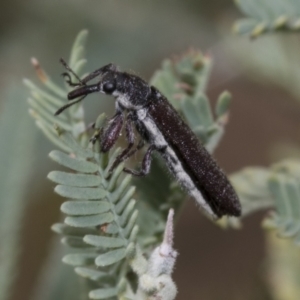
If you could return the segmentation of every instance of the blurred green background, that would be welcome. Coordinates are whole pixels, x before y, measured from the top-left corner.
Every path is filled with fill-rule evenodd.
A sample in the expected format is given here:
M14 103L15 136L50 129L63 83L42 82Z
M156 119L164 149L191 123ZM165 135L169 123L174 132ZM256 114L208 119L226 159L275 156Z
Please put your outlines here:
M26 165L27 171L15 183L23 185L23 207L19 214L23 224L18 225L21 239L18 243L19 260L16 264L16 271L11 300L45 299L40 296L47 294L47 272L44 265L53 266L59 266L62 253L55 245L59 243L59 238L50 231L50 226L60 219L59 207L62 201L53 191L53 184L46 179L47 173L55 167L48 158L48 152L54 148L38 130L28 115L25 102L29 92L21 84L24 77L34 79L36 75L30 63L30 57L36 57L54 80L64 83L60 75L64 70L58 61L60 57L68 58L69 50L78 32L85 27L89 32L87 51L88 65L87 70L91 71L109 62L114 62L124 70L131 70L148 80L164 58L179 54L191 47L199 49L213 57L214 67L207 93L213 103L223 90L229 90L233 95L230 118L226 133L215 154L220 164L228 174L250 165L266 166L287 154L300 155L294 148L300 144L298 130L300 123L297 93L282 84L281 76L290 76L280 69L266 75L262 70L266 66L255 64L256 60L272 59L273 45L282 45L282 56L296 66L299 61L293 62L293 53L288 53L283 46L290 45L299 50L299 41L293 36L279 37L269 36L254 41L232 34L231 26L241 15L231 0L140 1L67 0L57 1L27 0L0 1L0 84L1 88L0 117L12 118L1 130L21 138L15 146L18 150L16 161ZM223 231L211 223L196 209L193 201L189 201L175 229L175 248L180 252L174 275L179 291L177 299L231 300L236 299L269 299L264 286L264 259L265 255L264 238L260 225L264 211L246 218L242 231ZM99 103L99 96L94 96L85 103L88 121L92 121L102 111L112 115L115 103L108 99ZM14 163L8 163L11 142L7 133L6 139L1 141L1 170L8 170ZM22 151L23 143L30 144L32 148ZM0 253L0 263L5 262L5 255ZM274 55L274 66L279 62ZM3 236L1 243L7 242Z

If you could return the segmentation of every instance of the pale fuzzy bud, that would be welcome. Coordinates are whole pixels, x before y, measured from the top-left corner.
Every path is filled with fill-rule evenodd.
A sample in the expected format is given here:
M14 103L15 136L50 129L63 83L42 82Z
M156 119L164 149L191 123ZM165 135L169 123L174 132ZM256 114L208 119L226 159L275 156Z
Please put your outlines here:
M173 248L173 241L174 237L173 228L173 222L174 210L170 209L166 226L164 234L164 238L162 244L156 248L154 250L149 259L148 269L147 274L151 276L156 277L162 274L166 274L170 275L172 273L173 269L178 253Z
M140 279L139 284L139 288L136 295L138 300L142 299L153 300L174 300L177 294L177 288L170 275L163 274L156 278L154 278L146 274L144 274Z
M140 277L139 282L139 287L137 292L137 296L141 299L154 300L171 300L175 299L177 292L176 286L171 277L171 274L173 270L176 259L178 253L173 249L173 240L174 236L173 231L173 222L174 210L170 209L166 226L164 234L164 238L162 244L155 248L149 259L147 272Z

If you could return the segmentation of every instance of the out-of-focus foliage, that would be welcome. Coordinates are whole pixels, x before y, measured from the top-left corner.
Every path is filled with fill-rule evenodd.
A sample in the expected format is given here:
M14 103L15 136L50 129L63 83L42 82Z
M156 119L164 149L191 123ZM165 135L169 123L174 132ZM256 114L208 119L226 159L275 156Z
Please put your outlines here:
M267 257L265 274L266 280L268 283L271 296L272 294L272 299L277 300L294 300L299 298L300 290L300 255L299 248L297 248L292 245L290 240L283 239L274 234L274 232L270 232L266 235L267 237L267 251L268 257Z
M298 247L300 244L300 162L295 160L288 160L274 165L274 171L276 172L271 175L268 181L268 186L270 191L273 196L276 212L271 215L270 217L265 220L264 225L268 228L277 229L280 237L292 238Z
M250 35L253 39L264 33L280 30L291 31L300 31L300 2L297 0L236 0L235 2L240 9L248 18L239 21L235 24L234 29L237 33Z
M299 84L300 80L300 58L298 49L300 48L299 36L269 36L251 43L248 41L238 41L233 47L232 40L226 45L231 54L238 60L240 68L245 71L257 82L269 82L284 89L289 93L293 95L296 99L300 99L300 88Z
M264 221L264 226L268 228L276 229L280 236L293 239L296 245L299 245L300 233L300 162L295 160L286 160L272 166L271 168L247 168L232 175L231 180L240 198L242 205L242 211L243 217L255 211L267 208L273 208L277 211L271 213ZM227 222L233 226L239 225L239 221L235 218L228 218ZM224 226L225 220L222 220L221 224Z
M4 300L8 299L13 289L13 282L16 278L19 268L18 260L20 251L21 239L20 234L21 226L26 208L26 204L24 201L24 196L29 181L25 178L29 178L34 164L36 163L34 155L36 133L35 129L31 124L30 119L26 113L26 105L23 99L23 92L16 86L12 86L9 91L4 97L5 101L1 104L0 125L0 138L1 142L0 161L0 227L0 235L1 239L0 250L0 298Z

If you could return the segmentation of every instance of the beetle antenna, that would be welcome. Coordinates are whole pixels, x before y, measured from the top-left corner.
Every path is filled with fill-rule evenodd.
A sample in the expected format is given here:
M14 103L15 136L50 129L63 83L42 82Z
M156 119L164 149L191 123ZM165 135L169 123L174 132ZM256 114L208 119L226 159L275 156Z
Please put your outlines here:
M86 96L86 95L74 101L70 102L67 104L63 106L56 111L54 115L56 116L63 112L66 109L73 105L82 101Z
M60 58L60 61L62 64L66 69L68 71L77 79L81 86L82 85L86 85L80 78L70 67L63 58ZM66 76L66 73L64 73L63 76Z

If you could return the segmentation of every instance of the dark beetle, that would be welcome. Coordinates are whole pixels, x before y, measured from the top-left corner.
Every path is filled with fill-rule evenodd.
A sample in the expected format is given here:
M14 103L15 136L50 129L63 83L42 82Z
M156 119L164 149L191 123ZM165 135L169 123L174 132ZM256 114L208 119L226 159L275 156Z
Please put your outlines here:
M218 218L224 215L241 216L241 207L237 195L225 175L208 152L200 143L196 136L164 96L154 87L149 85L139 77L125 72L120 72L115 65L109 64L97 70L81 79L61 60L65 67L78 79L78 83L72 83L69 73L65 73L68 84L77 87L67 95L69 100L80 98L68 104L57 111L57 115L68 107L80 101L90 93L99 92L114 96L116 100L116 113L109 121L101 136L101 152L108 152L116 142L125 123L128 145L116 159L111 169L112 170L120 163L132 155L143 146L144 142L150 145L142 161L142 167L140 171L130 170L125 167L124 171L136 176L143 176L149 173L150 169L152 152L157 151L165 160L169 170L177 180L207 213L214 218ZM135 139L133 125L141 136L141 140L135 148L134 146ZM95 84L87 84L90 80L99 76L99 81Z

